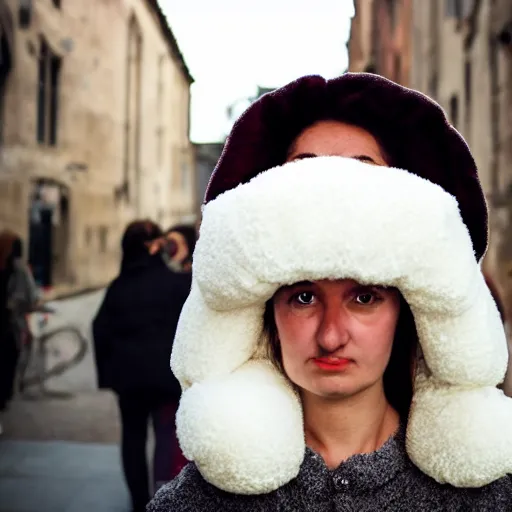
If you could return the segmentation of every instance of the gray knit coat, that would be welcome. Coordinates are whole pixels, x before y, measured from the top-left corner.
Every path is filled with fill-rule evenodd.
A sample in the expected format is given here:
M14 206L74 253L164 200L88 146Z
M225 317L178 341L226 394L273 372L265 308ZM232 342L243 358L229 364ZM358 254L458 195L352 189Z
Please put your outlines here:
M334 470L329 470L321 457L310 449L306 450L305 458L297 478L275 491L264 495L235 495L220 490L205 481L194 464L189 464L175 480L161 488L147 508L147 512L265 512L269 511L290 512L367 512L371 511L416 512L422 511L437 512L499 512L512 511L512 478L506 477L480 488L468 489L439 484L416 468L408 457L405 448L405 436L403 428L376 452L353 456Z

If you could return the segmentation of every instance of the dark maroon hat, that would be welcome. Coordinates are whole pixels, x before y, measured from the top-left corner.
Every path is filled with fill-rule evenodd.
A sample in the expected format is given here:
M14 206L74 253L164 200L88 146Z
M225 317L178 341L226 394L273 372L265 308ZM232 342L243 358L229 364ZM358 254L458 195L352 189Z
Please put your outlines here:
M222 193L248 181L258 174L270 168L284 163L291 143L304 129L317 121L327 119L343 121L366 129L377 138L390 158L392 166L404 169L439 185L457 199L463 220L469 230L476 258L480 260L486 251L488 234L487 208L474 160L464 139L450 124L440 106L423 94L399 85L378 75L363 73L347 73L329 81L319 76L305 76L263 96L246 110L235 124L226 142L224 149L210 180L205 197L205 203L214 199Z

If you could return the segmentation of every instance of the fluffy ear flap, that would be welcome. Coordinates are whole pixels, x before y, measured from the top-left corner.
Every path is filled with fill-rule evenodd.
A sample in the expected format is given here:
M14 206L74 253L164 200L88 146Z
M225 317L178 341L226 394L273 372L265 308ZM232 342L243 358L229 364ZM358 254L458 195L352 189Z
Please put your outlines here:
M297 476L304 457L305 446L301 405L297 396L288 382L268 361L253 359L231 374L194 384L183 394L177 416L177 432L183 452L187 458L194 461L205 480L223 490L239 494L263 494L277 489Z
M481 487L512 472L512 443L510 433L512 422L512 409L510 401L500 390L490 386L482 388L464 388L439 384L431 379L425 379L416 389L407 430L407 450L411 459L422 471L441 483L447 483L459 487Z
M475 264L475 279L469 308L459 314L452 312L415 312L416 324L424 358L417 370L414 396L407 429L407 451L413 462L424 472L439 482L461 487L481 487L512 472L512 437L509 432L512 421L512 401L495 387L502 380L507 362L507 352L505 336L500 316L481 273Z
M449 307L450 298L445 299L448 306L444 311L439 308L433 309L415 305L415 299L404 294L406 301L410 304L415 320L416 328L426 364L439 384L473 387L484 386L496 386L502 381L507 365L507 344L502 322L498 311L476 262L471 270L466 275L467 282L472 284L468 288L467 295L469 299L465 308L460 311ZM440 295L440 301L444 298Z
M175 337L170 366L184 389L176 419L178 437L185 457L195 462L204 479L220 489L239 494L261 494L277 489L297 476L304 456L305 447L301 404L289 382L266 360L250 360L256 354L263 327L264 305L217 312L205 302L195 279L191 291L183 310Z
M183 452L189 460L194 460L205 480L223 490L240 494L259 494L273 491L297 476L304 456L305 447L301 405L292 387L269 361L252 359L257 353L262 331L264 305L217 312L205 302L195 279L180 319L171 355L171 367L184 389L177 416L177 432Z
M181 384L183 389L187 389L193 382L199 382L215 377L226 375L234 371L250 359L257 350L257 342L262 332L264 305L221 311L213 310L205 301L195 278L193 278L191 291L182 311L178 324L171 356L171 367L174 374Z

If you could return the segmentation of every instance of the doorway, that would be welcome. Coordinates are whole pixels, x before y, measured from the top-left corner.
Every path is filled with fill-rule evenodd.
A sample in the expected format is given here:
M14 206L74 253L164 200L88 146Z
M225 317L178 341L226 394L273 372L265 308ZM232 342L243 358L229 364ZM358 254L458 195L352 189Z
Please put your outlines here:
M69 264L68 260L70 236L69 221L69 188L52 180L41 179L33 183L30 200L29 223L29 260L36 283L41 287L46 288L61 284L69 281Z

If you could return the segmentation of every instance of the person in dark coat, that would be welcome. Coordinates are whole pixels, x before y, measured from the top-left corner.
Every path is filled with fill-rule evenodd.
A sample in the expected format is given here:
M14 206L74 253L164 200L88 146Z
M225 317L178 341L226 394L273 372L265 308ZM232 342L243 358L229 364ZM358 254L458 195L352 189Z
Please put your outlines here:
M26 315L34 311L39 302L39 293L29 268L23 259L23 245L19 235L8 230L0 232L0 412L6 408L14 393L14 386L22 347L26 345L31 334Z
M8 403L12 397L14 389L14 381L19 354L19 348L17 344L16 335L12 318L12 314L9 307L9 285L14 271L13 246L16 239L16 235L8 231L3 231L0 235L0 412L6 409Z
M177 273L169 270L160 253L150 254L149 247L152 240L162 236L162 230L151 221L135 221L128 226L122 239L122 260L120 274L109 286L102 304L93 322L93 334L99 387L113 390L117 394L122 426L122 460L125 477L131 495L134 511L142 511L150 498L150 494L146 448L148 419L152 419L156 440L153 464L153 476L155 482L171 480L173 460L182 456L176 440L174 420L181 389L169 366L172 344L181 310L190 290L191 280L190 273Z

